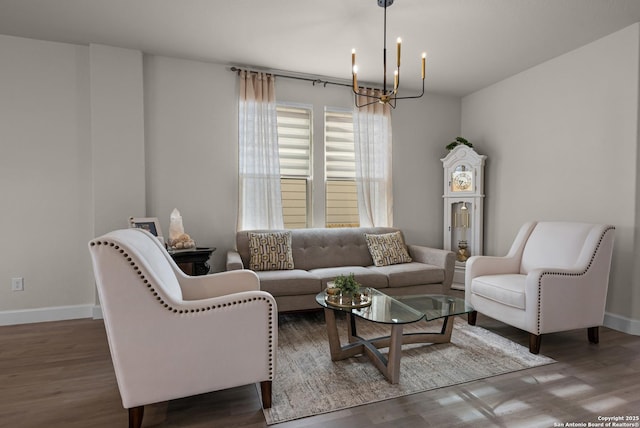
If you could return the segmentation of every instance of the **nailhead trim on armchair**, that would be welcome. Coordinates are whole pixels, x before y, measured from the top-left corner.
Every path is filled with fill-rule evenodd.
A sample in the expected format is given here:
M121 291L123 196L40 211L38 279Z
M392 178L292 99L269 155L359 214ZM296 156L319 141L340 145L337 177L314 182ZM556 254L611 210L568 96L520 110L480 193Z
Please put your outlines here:
M610 231L616 228L612 226L604 230L600 237L595 249L587 266L583 272L577 273L555 272L552 271L548 272L543 272L540 276L538 283L538 299L537 322L537 332L538 336L540 333L541 311L540 313L541 304L542 284L542 280L545 275L570 276L580 276L584 275L589 271L596 256L603 240L606 234Z
M163 300L154 287L145 276L140 268L136 264L124 249L120 248L118 244L106 240L102 241L98 240L90 241L90 246L100 245L104 245L114 249L126 259L148 289L156 299L164 308L173 313L180 315L204 312L229 307L241 304L245 304L254 301L266 301L269 306L269 321L268 325L269 331L269 365L270 377L273 378L273 357L274 353L273 346L273 335L275 312L272 303L262 297L255 297L248 299L235 300L229 303L220 304L213 306L204 306L200 308L187 309L177 309L171 306Z

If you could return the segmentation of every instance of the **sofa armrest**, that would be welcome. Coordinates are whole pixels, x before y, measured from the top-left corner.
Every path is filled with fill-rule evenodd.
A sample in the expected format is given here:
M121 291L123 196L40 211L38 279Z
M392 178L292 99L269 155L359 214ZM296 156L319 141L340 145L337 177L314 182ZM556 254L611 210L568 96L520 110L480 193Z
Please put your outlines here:
M234 271L222 272L200 276L190 276L184 275L178 278L181 287L183 298L186 301L205 299L223 296L246 291L255 291L260 290L260 282L255 272L248 270L236 270Z
M513 257L483 256L471 256L466 262L466 275L465 282L469 281L476 277L488 275L510 274L519 273L520 271L520 259Z
M204 300L172 302L175 312L153 302L147 307L131 307L129 311L138 313L138 322L135 326L124 325L113 317L105 319L106 331L111 332L110 341L111 351L123 405L128 408L247 384L272 380L276 369L278 335L276 302L270 294L262 291L249 291Z
M535 334L541 334L602 325L604 319L608 282L602 279L595 270L544 268L530 271L526 279L526 311L529 325L538 330Z
M452 283L455 264L455 254L451 251L439 249L416 245L407 245L410 255L414 261L427 264L433 265L444 269L445 274L443 282L443 292L447 293L450 289Z
M226 267L227 271L235 270L244 269L244 266L240 255L237 251L233 250L229 250L227 253Z

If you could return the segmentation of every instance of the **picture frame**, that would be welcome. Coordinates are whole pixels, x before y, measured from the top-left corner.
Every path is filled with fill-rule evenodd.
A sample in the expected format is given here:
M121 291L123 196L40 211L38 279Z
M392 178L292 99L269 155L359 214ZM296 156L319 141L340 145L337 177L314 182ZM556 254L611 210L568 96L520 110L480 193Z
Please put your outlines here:
M146 230L158 238L160 242L164 244L164 239L162 235L162 230L159 221L157 217L129 217L129 228L138 228Z

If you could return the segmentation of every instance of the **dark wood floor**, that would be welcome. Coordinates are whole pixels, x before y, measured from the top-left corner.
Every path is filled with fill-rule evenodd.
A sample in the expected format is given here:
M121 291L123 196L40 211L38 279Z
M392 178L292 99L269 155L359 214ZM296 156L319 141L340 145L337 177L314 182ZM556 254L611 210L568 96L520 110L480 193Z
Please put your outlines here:
M469 383L276 425L280 428L309 427L386 427L400 428L458 426L491 427L553 427L555 423L598 422L598 416L640 416L640 338L601 327L599 345L588 344L585 330L548 335L543 338L541 353L556 359L559 363ZM122 407L109 354L103 322L89 319L0 327L0 427L70 427L127 427L127 413ZM144 427L266 427L256 387L250 385L146 407ZM528 340L526 333L479 315L479 325L527 346Z

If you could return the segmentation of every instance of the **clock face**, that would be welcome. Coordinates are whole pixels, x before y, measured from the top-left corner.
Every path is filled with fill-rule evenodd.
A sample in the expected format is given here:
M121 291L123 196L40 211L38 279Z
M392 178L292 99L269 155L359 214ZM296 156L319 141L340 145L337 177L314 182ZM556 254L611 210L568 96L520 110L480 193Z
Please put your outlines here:
M451 188L452 192L469 191L472 189L472 176L471 171L454 171L452 175Z

